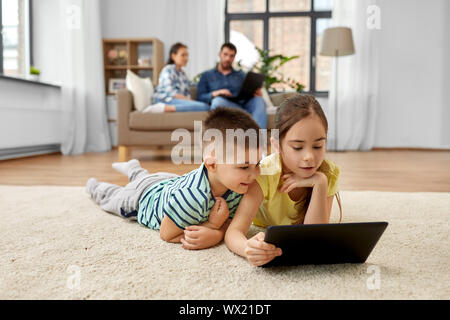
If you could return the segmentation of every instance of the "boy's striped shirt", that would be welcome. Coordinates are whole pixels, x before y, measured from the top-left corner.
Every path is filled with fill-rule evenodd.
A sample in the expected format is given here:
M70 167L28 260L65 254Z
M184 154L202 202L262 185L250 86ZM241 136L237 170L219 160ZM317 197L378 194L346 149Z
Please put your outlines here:
M182 176L177 177L165 180L148 188L142 195L139 201L138 218L139 223L152 229L159 230L163 217L168 216L179 228L184 229L188 226L200 224L207 221L211 210L215 203L215 199L212 194L207 172L207 168L202 164L200 167ZM229 190L221 196L226 200L229 210L229 217L233 217L243 195Z

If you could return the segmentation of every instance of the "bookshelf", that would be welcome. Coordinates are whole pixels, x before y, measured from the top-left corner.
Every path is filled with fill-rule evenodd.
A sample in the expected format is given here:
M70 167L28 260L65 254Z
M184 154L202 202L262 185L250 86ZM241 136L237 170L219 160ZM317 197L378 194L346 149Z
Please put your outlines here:
M123 38L119 39L103 39L103 53L104 69L105 91L106 95L115 95L114 89L117 89L124 85L127 70L129 69L141 77L149 77L155 86L157 86L159 74L164 65L163 54L163 43L159 40L155 38ZM110 90L111 86L113 90Z
M102 39L103 50L104 72L105 89L108 118L108 124L113 146L117 146L117 99L115 93L110 91L110 80L116 83L118 87L125 85L126 71L129 69L141 77L149 77L152 81L155 87L157 86L159 74L164 65L163 53L163 43L159 40L155 38L122 38L120 39Z

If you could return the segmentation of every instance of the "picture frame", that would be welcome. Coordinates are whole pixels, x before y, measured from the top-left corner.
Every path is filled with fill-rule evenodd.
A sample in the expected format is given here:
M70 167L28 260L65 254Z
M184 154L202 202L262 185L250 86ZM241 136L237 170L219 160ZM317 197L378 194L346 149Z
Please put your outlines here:
M108 91L111 93L116 93L121 89L126 88L126 83L125 79L119 78L112 78L110 79L109 80L109 84Z

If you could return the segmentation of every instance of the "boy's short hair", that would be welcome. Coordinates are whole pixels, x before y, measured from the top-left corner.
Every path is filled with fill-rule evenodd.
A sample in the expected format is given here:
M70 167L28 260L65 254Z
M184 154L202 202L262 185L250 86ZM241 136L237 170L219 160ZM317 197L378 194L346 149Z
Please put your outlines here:
M249 129L255 129L257 132L260 128L259 126L250 114L238 108L228 107L219 107L215 109L208 112L208 116L204 121L205 130L210 129L217 129L221 131L225 135L227 129L242 129L245 131Z
M227 137L227 130L229 129L233 130L234 134L232 142L233 142L233 147L236 146L244 147L248 149L251 147L261 147L264 141L261 136L260 127L252 117L250 114L245 111L238 108L228 107L219 107L209 112L207 117L204 121L204 134L211 129L219 130L224 140L223 141L223 146L225 147L227 142L231 144L231 141L226 141ZM203 138L203 146L208 145L212 142L206 142Z

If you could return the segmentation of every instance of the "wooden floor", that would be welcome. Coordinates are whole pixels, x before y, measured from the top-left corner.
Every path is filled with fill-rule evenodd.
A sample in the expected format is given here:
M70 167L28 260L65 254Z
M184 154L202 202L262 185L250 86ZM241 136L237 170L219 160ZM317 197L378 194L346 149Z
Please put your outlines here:
M450 192L450 151L421 151L399 150L378 150L365 152L328 152L326 156L341 167L340 190L368 190L414 192L418 191L439 192ZM50 185L83 186L89 177L95 177L100 180L122 185L127 184L127 178L112 169L110 164L118 159L118 152L116 148L111 151L104 153L90 153L78 156L64 156L60 154L45 155L19 159L0 161L0 184L7 185ZM140 160L143 166L150 172L163 171L183 174L199 166L197 165L175 165L170 161L170 149L159 150L148 149L133 149L131 156Z

